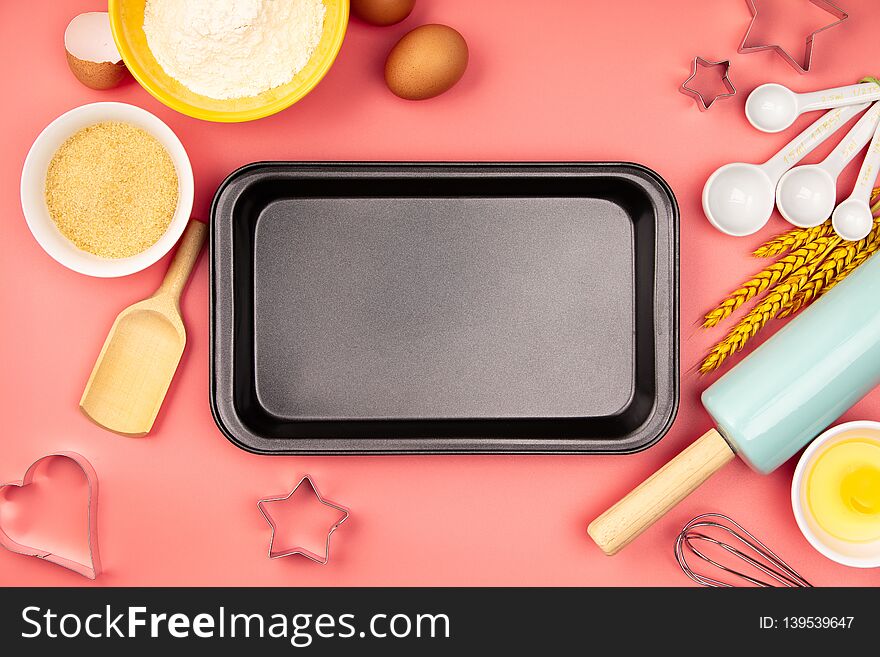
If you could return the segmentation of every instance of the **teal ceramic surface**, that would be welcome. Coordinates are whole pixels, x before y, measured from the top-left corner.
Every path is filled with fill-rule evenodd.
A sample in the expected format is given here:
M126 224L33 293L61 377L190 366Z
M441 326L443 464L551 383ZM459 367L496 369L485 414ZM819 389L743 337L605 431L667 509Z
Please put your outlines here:
M760 473L769 473L790 458L880 382L880 256L874 255L703 393L702 401L718 428L740 457Z

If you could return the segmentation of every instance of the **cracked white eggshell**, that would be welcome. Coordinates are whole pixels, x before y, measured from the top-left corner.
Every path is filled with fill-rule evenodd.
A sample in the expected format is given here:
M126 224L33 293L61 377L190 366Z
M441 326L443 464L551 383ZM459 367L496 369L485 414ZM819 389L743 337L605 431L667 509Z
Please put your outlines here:
M108 12L86 12L78 15L72 19L65 30L64 41L68 64L75 77L84 85L93 89L104 90L118 86L125 77L126 68L114 42L110 27Z

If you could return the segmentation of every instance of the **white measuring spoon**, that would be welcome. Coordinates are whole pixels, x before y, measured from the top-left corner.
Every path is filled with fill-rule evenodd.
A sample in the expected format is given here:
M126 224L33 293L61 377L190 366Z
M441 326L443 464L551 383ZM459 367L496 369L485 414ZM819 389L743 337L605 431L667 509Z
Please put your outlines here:
M877 178L880 165L880 126L875 132L867 153L859 172L852 194L835 209L832 215L832 224L836 233L845 240L855 241L863 239L870 233L874 221L869 204L872 189Z
M752 91L745 104L745 114L750 123L759 130L770 133L779 132L791 126L800 114L811 111L845 106L880 100L880 86L872 82L858 84L805 93L795 93L783 85L772 83L761 85Z
M720 231L733 236L744 236L758 231L768 222L774 207L776 186L783 174L796 164L850 119L866 108L868 104L831 109L763 164L731 163L718 168L708 179L702 192L702 205L707 218Z
M784 218L795 226L805 228L819 225L831 215L836 202L836 187L837 179L843 170L871 139L880 121L880 103L875 103L859 120L844 138L821 163L794 167L782 176L776 190L776 199L777 207Z

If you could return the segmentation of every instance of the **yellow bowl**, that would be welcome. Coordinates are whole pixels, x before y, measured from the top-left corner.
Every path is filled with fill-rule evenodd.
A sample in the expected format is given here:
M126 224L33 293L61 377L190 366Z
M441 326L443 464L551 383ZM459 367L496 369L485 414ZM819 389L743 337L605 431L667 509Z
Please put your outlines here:
M161 102L179 112L195 118L218 122L244 122L268 116L289 107L310 92L327 73L340 50L346 31L349 14L349 0L322 0L326 7L326 12L322 37L312 57L303 69L287 84L268 90L256 96L225 100L213 99L193 92L165 73L148 46L143 26L145 0L109 0L108 7L113 37L127 67L135 78L147 91Z

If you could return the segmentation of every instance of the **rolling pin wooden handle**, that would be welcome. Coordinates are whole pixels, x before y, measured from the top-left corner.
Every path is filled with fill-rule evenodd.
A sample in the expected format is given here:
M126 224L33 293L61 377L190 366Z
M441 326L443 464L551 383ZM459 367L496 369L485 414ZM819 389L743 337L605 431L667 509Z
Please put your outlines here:
M588 528L588 533L597 545L608 555L614 555L638 536L675 505L701 485L706 479L735 457L734 452L718 431L711 429L665 465L634 490L592 522Z
M173 259L166 275L160 287L154 296L169 295L177 303L195 264L207 236L208 226L204 223L197 220L191 220L186 229L180 241Z

